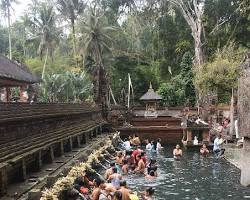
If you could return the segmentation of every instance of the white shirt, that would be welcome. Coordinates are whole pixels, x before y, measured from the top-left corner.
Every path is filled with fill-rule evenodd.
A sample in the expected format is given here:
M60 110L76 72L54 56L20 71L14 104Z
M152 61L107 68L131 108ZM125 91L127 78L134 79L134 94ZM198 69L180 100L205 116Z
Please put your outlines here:
M146 150L151 150L152 148L151 142L150 144L149 142L146 146Z
M157 143L157 151L161 150L162 148L161 144L158 142Z
M123 142L124 147L126 150L130 150L131 148L130 142L128 141L124 141L126 142Z
M218 150L222 149L221 148L222 143L223 145L223 140L224 139L220 138L221 139L217 138L214 140L214 144L213 151Z

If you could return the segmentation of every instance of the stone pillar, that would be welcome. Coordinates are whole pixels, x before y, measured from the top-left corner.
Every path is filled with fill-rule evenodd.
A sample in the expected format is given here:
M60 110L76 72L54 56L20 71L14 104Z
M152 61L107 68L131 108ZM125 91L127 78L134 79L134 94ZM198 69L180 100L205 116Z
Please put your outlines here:
M49 149L49 157L51 164L54 160L54 151L52 145Z
M244 186L249 186L250 184L250 138L246 137L244 139L243 149L241 160L241 184Z
M73 142L71 136L69 139L69 151L72 151L73 147Z
M39 151L36 157L35 166L37 171L39 171L41 169L42 165L42 151Z
M100 125L100 134L102 134L102 125Z
M98 127L94 129L93 132L93 137L97 137L98 131Z
M26 180L27 174L26 167L26 163L25 159L22 159L21 168L21 178L22 180Z
M77 143L77 147L80 147L81 145L81 140L79 135L77 136L76 137Z
M62 141L60 141L60 155L62 156L64 153L64 142Z
M89 142L90 138L90 132L85 132L84 135L86 143L87 144Z
M7 164L6 166L3 162L3 164L0 164L0 168L1 166L0 171L0 195L2 195L6 194L7 190L8 181L7 176Z

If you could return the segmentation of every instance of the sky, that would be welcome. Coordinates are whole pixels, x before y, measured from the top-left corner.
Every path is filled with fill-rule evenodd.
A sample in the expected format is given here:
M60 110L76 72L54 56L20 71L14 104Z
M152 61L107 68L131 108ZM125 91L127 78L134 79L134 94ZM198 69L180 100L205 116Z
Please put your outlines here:
M12 13L11 20L12 24L14 22L22 16L24 15L25 11L26 9L27 11L27 7L30 2L31 4L31 0L18 0L19 3L17 4L13 4L14 13L13 11ZM2 18L1 16L1 20L0 24L2 24L6 26L7 24L7 20Z
M19 2L18 4L14 4L13 7L15 12L14 15L14 20L17 19L24 14L25 10L26 10L29 3L31 3L31 0L20 0L17 2Z

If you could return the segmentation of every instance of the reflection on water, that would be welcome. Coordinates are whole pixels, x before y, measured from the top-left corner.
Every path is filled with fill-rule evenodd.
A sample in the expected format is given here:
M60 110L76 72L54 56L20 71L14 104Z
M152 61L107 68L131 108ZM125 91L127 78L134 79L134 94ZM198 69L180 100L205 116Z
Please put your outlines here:
M161 200L188 200L186 199L195 200L218 200L233 199L237 200L246 199L250 199L250 188L242 187L239 182L240 170L229 163L225 160L215 158L211 155L205 158L194 152L185 152L181 161L175 161L172 157L172 148L166 147L164 152L157 156L158 168L158 173L159 177L155 180L147 180L140 175L130 175L126 178L127 182L131 189L139 191L143 191L147 186L151 186L156 189L155 194L156 199Z

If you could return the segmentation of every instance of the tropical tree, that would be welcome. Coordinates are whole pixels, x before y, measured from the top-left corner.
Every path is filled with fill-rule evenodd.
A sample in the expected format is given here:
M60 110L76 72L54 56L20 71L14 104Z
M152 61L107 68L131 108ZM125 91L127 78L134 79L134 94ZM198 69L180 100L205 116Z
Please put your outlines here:
M39 44L38 45L38 47L37 52L41 59L42 59L44 55L45 57L42 74L42 78L44 78L48 56L53 57L53 52L58 41L60 33L60 29L56 25L56 15L52 5L48 5L44 3L40 5L37 16L31 16L28 20L29 28L30 28L28 41Z
M225 47L220 50L218 50L213 60L205 64L201 71L197 71L195 75L195 80L196 84L201 92L206 93L209 91L213 91L217 93L218 97L218 101L221 102L228 103L230 100L231 90L237 88L238 80L241 70L240 64L244 55L244 51L236 50L234 44L230 44L230 45Z
M58 74L56 74L46 75L43 82L41 86L41 100L45 102L76 102L83 101L88 98L90 97L90 93L92 86L88 76L84 71L80 72L76 72L66 71L66 72Z
M112 39L108 34L116 28L110 26L106 26L105 18L101 13L100 15L100 10L96 9L91 9L87 18L87 20L82 21L81 26L80 25L81 30L84 47L84 60L85 64L88 58L92 59L94 63L93 63L92 67L91 72L93 78L94 88L94 99L97 104L102 104L103 106L107 106L108 93L109 89L108 83L107 70L105 69L103 60L104 58L104 53L111 50L109 45L111 44Z
M202 5L202 2L198 0L187 0L189 1L181 0L167 0L170 2L178 8L181 12L184 18L189 26L191 30L194 41L195 47L195 63L198 68L201 68L204 62L204 58L202 46L202 41L203 25L202 16L203 18L204 9Z
M1 0L1 10L3 11L4 15L7 19L8 23L8 32L9 48L9 59L12 59L12 47L11 30L11 9L13 9L12 6L13 3L17 3L19 1L15 0Z
M71 27L72 31L72 35L73 49L74 56L76 56L76 38L75 25L75 21L76 21L78 16L84 11L85 7L85 5L83 1L81 0L58 0L57 2L58 6L57 6L60 13L68 19L70 20Z

